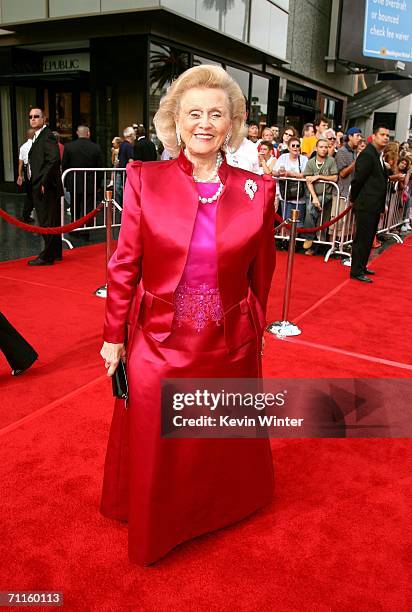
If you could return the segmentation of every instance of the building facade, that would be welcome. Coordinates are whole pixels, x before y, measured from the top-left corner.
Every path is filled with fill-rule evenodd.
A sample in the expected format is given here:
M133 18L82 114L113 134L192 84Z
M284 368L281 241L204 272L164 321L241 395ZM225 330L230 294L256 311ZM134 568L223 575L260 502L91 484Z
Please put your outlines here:
M0 181L15 180L19 145L24 142L29 107L38 105L45 108L51 128L60 132L63 142L73 139L78 124L89 124L94 139L102 146L109 164L111 139L134 121L150 127L161 97L172 80L187 68L201 63L216 63L223 66L239 83L248 101L249 119L262 124L294 125L299 128L319 114L326 114L336 127L343 123L347 96L351 94L352 77L327 74L325 64L329 36L330 0L148 0L0 0L0 139Z

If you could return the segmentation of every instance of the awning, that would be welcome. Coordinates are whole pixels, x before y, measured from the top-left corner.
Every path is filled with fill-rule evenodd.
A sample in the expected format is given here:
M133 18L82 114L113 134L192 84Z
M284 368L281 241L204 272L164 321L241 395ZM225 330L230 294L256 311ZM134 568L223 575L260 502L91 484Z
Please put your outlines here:
M383 107L394 101L404 97L412 93L412 79L400 79L398 80L391 80L381 81L361 92L357 94L351 99L348 102L346 115L348 120L360 117L370 116L374 111Z

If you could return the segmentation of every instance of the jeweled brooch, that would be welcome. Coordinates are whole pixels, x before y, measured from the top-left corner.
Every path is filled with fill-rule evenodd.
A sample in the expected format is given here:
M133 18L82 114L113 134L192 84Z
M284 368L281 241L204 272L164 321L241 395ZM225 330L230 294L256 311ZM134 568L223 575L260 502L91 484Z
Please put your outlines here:
M247 179L245 183L244 188L245 192L252 201L258 188L256 182L251 179Z

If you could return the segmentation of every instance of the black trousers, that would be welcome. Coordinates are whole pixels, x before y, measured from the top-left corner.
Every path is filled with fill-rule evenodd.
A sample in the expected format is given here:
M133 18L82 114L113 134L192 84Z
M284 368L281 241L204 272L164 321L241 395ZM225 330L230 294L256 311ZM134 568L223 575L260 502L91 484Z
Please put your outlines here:
M23 186L25 193L25 199L22 214L23 220L29 220L31 216L32 211L34 207L33 201L32 188L31 182L28 177L27 172L27 168L25 165L23 169L24 179Z
M356 276L364 274L368 261L378 226L380 217L380 212L370 212L354 210L356 225L356 231L352 246L351 276Z
M48 188L43 195L39 189L33 189L33 200L40 227L56 227L61 225L61 205L60 198L57 194L56 190ZM54 235L42 234L45 247L39 255L40 258L46 261L52 262L57 258L61 258L62 254L62 242L60 234Z
M38 356L37 352L33 348L10 323L0 311L0 349L4 354L12 369L26 369L31 366Z

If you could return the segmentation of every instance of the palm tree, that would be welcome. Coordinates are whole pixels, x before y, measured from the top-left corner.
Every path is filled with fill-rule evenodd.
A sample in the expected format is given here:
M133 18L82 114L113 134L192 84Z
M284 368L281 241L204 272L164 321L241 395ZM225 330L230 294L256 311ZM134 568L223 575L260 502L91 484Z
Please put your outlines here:
M223 31L223 17L227 12L234 4L235 0L203 0L203 4L206 9L213 9L218 11L219 15L219 22L218 27L219 31Z
M152 94L160 92L178 76L188 68L189 62L188 54L167 45L156 45L160 51L153 51L150 55L150 83L152 90Z

